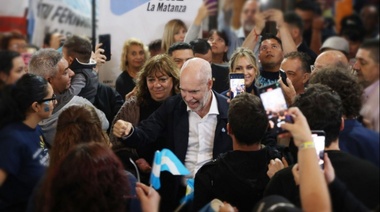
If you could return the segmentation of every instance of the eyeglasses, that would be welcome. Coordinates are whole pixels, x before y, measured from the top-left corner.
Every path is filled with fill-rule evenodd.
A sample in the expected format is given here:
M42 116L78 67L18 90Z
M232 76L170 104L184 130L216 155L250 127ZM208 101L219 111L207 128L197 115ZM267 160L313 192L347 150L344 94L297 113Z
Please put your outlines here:
M38 103L41 103L51 101L56 101L57 99L55 94L53 94L51 98L49 98L43 99L38 101Z
M310 69L312 73L315 69L315 66L314 65L310 65Z

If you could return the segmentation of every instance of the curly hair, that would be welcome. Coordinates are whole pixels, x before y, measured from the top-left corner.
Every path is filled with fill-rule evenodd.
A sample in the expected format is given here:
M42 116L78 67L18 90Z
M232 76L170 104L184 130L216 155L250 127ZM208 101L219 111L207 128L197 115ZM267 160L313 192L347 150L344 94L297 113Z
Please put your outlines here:
M138 75L136 85L137 90L136 93L138 103L141 104L145 102L149 98L151 98L148 88L146 78L150 75L155 73L160 72L167 75L172 78L173 82L173 86L172 90L172 94L179 93L179 70L173 60L166 54L159 54L149 59L144 65Z
M306 118L311 130L324 130L326 135L325 140L325 147L329 147L332 142L338 138L342 121L343 110L342 106L342 102L339 95L333 90L329 87L325 85L319 84L313 84L308 87L303 94L297 96L294 105L299 108Z
M121 56L121 62L120 67L121 71L123 71L127 70L128 63L127 58L128 53L129 49L132 45L137 45L141 47L144 51L145 59L146 61L149 57L149 51L147 46L140 40L136 38L130 38L124 42L123 49Z
M124 170L120 161L109 147L104 144L93 142L76 145L71 151L55 165L54 170L48 174L43 186L44 203L41 207L39 211L103 211L125 211L127 203L127 199L130 193L130 186L127 174Z
M57 123L57 129L54 141L50 154L50 166L54 166L62 157L66 155L69 150L74 146L80 143L96 142L105 143L110 145L108 136L102 130L101 123L99 118L94 108L90 106L86 105L81 106L79 105L73 105L64 110L59 116Z
M311 77L309 81L310 84L315 84L320 83L328 86L338 93L341 98L343 106L343 114L348 118L354 118L360 115L360 111L362 104L361 97L363 90L362 86L361 86L350 72L346 69L338 67L330 67L328 68L324 68L314 73Z

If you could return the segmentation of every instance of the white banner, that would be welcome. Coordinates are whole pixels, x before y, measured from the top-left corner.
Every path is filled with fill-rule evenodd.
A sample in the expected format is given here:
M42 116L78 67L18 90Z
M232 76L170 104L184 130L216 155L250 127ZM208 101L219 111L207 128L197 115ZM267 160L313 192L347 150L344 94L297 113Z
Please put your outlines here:
M111 34L111 43L112 59L103 66L98 74L101 81L112 86L113 86L117 77L121 72L120 68L120 62L123 44L126 40L133 37L141 39L146 45L153 40L162 38L164 27L168 21L175 18L183 20L186 24L188 28L193 21L202 2L202 0L101 0L99 3L98 34Z
M32 33L31 43L39 47L41 47L43 43L44 35L48 33L58 32L67 36L74 34L83 35L91 37L92 28L91 13L92 7L91 0L30 0L29 7L29 29Z

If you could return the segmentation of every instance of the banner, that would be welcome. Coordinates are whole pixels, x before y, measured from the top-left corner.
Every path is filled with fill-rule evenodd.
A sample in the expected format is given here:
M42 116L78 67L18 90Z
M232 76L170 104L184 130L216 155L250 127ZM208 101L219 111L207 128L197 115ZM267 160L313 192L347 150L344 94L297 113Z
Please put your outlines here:
M26 19L28 0L20 0L14 1L4 0L0 0L0 5L2 5L0 8L0 32L5 32L15 30L21 32L21 33L26 35L27 22Z
M150 42L156 39L161 39L163 34L165 24L170 20L175 18L183 20L188 27L193 21L202 2L202 0L100 0L99 5L98 29L97 34L111 34L111 43L112 59L102 66L99 72L100 81L114 87L115 80L121 72L120 68L120 62L123 44L127 40L133 37L142 40L146 45Z
M28 30L31 36L31 43L39 47L43 46L43 40L46 33L51 33L58 32L66 36L69 36L75 34L91 37L92 27L91 11L92 11L92 0L30 0L29 5L29 15L28 13L29 21Z

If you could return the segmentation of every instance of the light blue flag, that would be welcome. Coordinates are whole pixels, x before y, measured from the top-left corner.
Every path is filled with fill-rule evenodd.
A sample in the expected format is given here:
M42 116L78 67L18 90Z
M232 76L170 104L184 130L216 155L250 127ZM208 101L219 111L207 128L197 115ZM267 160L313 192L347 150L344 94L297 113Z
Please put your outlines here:
M151 185L156 189L160 189L160 172L163 171L169 171L171 174L176 175L187 175L191 173L187 170L187 169L178 158L177 158L175 154L168 149L162 149L160 153L160 151L156 151L153 164L150 180Z
M181 204L185 204L192 200L194 196L194 179L187 179L186 195L182 198L180 202Z

